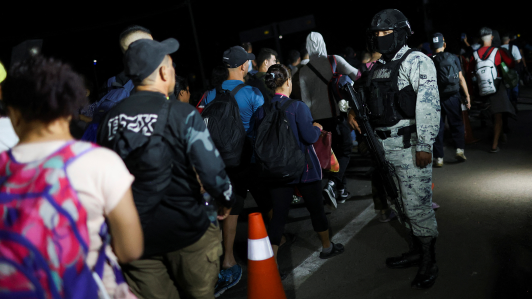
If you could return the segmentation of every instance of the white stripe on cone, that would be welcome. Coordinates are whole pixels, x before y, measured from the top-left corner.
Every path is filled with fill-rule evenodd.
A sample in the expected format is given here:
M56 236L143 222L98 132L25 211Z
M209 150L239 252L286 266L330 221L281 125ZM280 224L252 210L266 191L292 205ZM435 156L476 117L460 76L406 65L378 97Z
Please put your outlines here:
M272 248L268 237L260 239L248 239L248 259L255 261L260 261L268 259L274 256Z

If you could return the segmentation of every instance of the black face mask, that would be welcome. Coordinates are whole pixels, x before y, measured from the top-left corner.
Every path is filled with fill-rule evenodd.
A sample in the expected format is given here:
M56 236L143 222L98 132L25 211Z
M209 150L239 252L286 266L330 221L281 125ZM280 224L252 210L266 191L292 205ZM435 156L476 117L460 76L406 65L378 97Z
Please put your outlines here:
M394 49L394 33L393 33L383 36L377 36L376 39L376 51L384 55L389 54L391 54Z
M407 37L407 33L405 29L400 29L395 32L381 37L376 37L376 50L383 55L383 59L388 61L392 59L399 50L406 44ZM394 40L396 37L396 41Z

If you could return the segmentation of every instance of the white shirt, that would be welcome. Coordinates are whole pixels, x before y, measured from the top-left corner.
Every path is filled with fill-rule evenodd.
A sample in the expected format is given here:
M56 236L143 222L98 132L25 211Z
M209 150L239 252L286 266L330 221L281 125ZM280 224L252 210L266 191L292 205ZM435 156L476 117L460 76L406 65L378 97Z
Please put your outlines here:
M511 53L515 61L522 59L522 57L521 55L518 47L514 45L512 48L512 49ZM509 44L503 44L501 47L506 49L509 50L510 50Z
M0 117L0 152L6 151L16 145L19 141L19 139L14 130L11 122L9 118L7 117Z

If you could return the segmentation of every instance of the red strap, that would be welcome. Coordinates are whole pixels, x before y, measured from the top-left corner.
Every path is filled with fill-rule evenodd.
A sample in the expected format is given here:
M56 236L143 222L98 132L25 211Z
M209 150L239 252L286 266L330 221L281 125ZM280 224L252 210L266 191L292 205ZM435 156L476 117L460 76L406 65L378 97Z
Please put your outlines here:
M208 92L207 90L203 95L199 102L197 103L196 107L198 110L198 108L205 98Z
M336 73L337 63L336 59L334 55L329 55L328 58L331 68L333 74Z

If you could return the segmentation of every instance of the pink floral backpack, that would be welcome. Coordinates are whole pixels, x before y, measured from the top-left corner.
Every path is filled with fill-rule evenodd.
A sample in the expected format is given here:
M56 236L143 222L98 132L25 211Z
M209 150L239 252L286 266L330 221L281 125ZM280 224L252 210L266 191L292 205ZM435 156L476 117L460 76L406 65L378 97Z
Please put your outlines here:
M101 281L104 265L106 261L105 248L110 239L105 222L100 231L104 243L93 271L87 266L86 259L89 248L89 235L87 225L87 213L79 201L76 191L72 188L66 173L67 166L79 157L97 147L86 142L70 142L43 160L23 164L16 161L10 150L0 154L0 298L97 298L100 289L100 296L107 297ZM118 265L114 265L117 284L125 284Z

